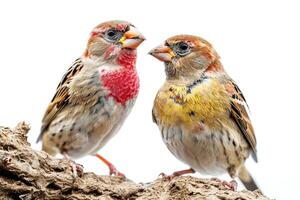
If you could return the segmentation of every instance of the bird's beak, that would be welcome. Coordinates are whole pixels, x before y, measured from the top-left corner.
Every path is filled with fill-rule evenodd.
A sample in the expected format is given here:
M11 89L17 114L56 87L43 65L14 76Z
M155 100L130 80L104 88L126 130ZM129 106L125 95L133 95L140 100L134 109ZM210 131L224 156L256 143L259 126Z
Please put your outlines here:
M165 62L171 62L172 60L175 56L175 55L172 49L169 47L165 45L161 45L153 49L148 53L153 56L159 60Z
M131 26L130 25L130 29L124 33L123 37L118 41L122 44L123 49L124 48L136 49L145 39L145 38L135 27Z

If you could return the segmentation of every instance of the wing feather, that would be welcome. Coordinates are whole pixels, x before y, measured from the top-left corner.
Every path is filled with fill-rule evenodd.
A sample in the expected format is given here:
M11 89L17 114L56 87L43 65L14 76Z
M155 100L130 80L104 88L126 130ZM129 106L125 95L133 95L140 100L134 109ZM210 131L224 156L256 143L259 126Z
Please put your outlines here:
M55 94L47 108L43 118L42 121L42 125L40 134L37 140L38 143L42 138L44 133L48 128L50 124L52 121L61 110L68 104L69 96L69 84L76 75L80 72L83 67L83 64L80 58L79 58L75 60L75 61L68 70L62 78L62 79L57 87L56 93Z
M248 113L248 105L244 96L241 91L237 85L233 80L229 80L226 84L226 89L228 93L229 93L231 98L230 101L230 116L232 119L237 125L246 140L249 144L252 150L252 155L253 159L257 162L256 143L256 139L253 127L250 120Z

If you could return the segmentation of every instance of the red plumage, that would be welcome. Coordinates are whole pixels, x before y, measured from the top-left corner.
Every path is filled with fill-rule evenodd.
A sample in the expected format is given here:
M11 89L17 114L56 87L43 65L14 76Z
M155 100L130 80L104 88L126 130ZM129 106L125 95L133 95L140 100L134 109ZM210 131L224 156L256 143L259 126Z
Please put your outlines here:
M87 48L82 57L76 60L63 77L57 88L57 92L48 107L44 117L41 132L39 139L43 139L43 150L53 155L60 153L64 154L69 161L69 156L73 158L78 158L89 154L94 155L100 149L116 134L130 112L133 106L139 90L139 79L135 67L137 53L136 49L145 39L138 30L128 22L120 21L109 21L96 26L93 30L88 42ZM111 163L101 156L97 155L109 168L111 174L121 175ZM75 176L76 173L76 165L74 168L74 163L70 162Z
M127 101L136 98L139 90L139 80L138 75L135 68L136 58L136 51L132 51L122 50L119 55L117 60L118 64L122 66L123 67L122 69L118 71L114 71L106 73L101 76L101 80L102 80L104 86L107 87L110 92L109 96L112 96L116 101L117 102L122 104L125 105Z
M109 88L110 93L109 96L112 96L116 101L117 102L123 104L124 106L126 102L131 99L136 98L137 95L139 90L139 79L137 74L135 70L123 70L121 71L107 73L101 76L101 78L105 87Z

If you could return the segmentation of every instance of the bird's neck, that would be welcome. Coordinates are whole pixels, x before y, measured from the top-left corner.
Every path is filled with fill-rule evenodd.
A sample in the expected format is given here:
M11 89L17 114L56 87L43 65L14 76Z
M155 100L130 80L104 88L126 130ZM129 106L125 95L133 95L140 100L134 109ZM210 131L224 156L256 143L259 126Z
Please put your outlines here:
M224 72L224 69L222 64L219 59L216 59L216 60L209 64L209 65L205 71L206 72Z
M87 50L84 52L83 57L91 60L98 64L107 63L117 65L119 65L129 70L134 70L135 68L137 53L138 52L134 49L135 50L129 49L121 49L115 50L116 47L112 46L112 48L107 49L103 55L94 55L92 54Z

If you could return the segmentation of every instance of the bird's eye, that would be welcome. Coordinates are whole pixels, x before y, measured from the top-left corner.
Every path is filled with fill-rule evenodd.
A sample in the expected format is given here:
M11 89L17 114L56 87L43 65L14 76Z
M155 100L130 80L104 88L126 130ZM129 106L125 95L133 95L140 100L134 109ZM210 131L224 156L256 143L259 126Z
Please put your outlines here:
M115 42L117 41L122 37L123 33L115 29L110 29L106 31L105 34L105 39L109 41L110 42Z
M191 49L189 45L187 43L183 42L180 42L175 45L175 50L176 54L180 56L184 56L189 54Z

